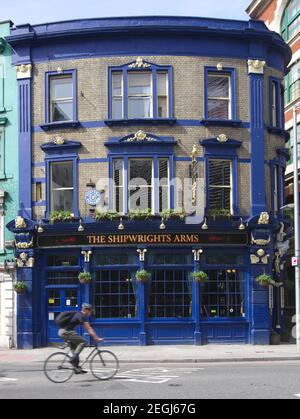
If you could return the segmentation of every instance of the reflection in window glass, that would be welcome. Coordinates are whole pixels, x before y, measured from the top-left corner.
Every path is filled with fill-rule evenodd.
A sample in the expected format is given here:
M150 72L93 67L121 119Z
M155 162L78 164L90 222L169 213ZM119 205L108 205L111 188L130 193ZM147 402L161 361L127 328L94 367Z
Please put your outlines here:
M51 122L72 121L73 119L73 82L71 74L70 76L56 76L50 78L50 118Z
M112 76L112 115L114 119L121 119L123 116L123 76L122 72L114 72Z
M169 161L170 160L161 158L160 160L159 158L159 212L161 212L168 209L169 207Z
M128 113L129 118L152 118L152 79L152 72L144 73L137 73L133 72L128 74Z
M135 273L128 270L101 270L96 273L94 300L95 314L96 318L135 318L137 314L136 296L137 288L135 281L131 281Z
M243 273L233 269L228 270L208 270L207 273L209 277L208 281L204 286L202 292L202 300L201 315L204 317L245 317L245 309L244 302L245 298L244 293L244 284Z
M130 159L129 162L129 210L143 210L152 209L153 178L153 163L152 159Z
M214 160L210 159L209 162L209 205L210 209L226 209L231 210L231 161L227 160Z
M158 72L157 75L157 114L159 118L167 118L168 116L168 73L166 72Z
M149 298L149 318L183 318L190 317L192 313L191 283L188 276L190 272L179 270L152 270L151 286Z
M70 161L63 162L51 163L50 169L51 177L50 191L51 193L51 211L68 211L73 212L73 196L74 192L73 179L73 163L74 162Z
M113 195L113 207L116 212L123 213L124 211L124 164L123 159L114 159L113 162L113 182L114 182L113 186L114 190Z
M208 118L215 119L231 119L231 102L230 79L230 75L219 74L213 73L208 73L208 84L207 88L208 102Z

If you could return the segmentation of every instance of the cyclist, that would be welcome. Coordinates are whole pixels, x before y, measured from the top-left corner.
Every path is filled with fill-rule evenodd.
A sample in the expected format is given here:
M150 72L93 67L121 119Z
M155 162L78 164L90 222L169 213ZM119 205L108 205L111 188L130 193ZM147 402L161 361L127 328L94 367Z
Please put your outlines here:
M71 363L74 368L74 372L77 374L83 374L87 372L83 370L79 366L79 356L84 347L88 342L74 330L77 326L82 325L92 338L97 342L103 341L103 339L98 337L94 330L89 324L88 319L92 312L92 304L83 303L80 312L75 313L68 323L63 328L59 329L58 335L66 341L70 342L71 349L73 353L73 355L71 359Z

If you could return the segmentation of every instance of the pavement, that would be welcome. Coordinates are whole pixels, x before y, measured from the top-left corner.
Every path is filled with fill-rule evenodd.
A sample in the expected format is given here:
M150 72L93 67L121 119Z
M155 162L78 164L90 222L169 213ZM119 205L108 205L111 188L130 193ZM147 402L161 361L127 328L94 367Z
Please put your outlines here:
M213 344L205 346L183 345L168 345L146 346L103 346L102 348L114 352L121 363L205 363L228 362L246 362L269 361L300 361L300 354L297 354L296 345L290 344L284 344L276 346L231 345L218 345ZM20 350L15 349L5 350L0 350L0 363L21 363L42 362L52 353L58 351L59 348L49 347L47 348Z

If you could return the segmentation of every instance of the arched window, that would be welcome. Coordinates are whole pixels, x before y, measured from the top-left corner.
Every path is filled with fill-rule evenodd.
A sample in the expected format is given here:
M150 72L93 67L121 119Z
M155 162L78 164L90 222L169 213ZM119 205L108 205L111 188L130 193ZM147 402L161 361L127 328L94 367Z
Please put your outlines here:
M281 32L283 37L285 41L289 41L291 39L299 32L300 28L300 0L291 0L285 10L283 17L281 28Z

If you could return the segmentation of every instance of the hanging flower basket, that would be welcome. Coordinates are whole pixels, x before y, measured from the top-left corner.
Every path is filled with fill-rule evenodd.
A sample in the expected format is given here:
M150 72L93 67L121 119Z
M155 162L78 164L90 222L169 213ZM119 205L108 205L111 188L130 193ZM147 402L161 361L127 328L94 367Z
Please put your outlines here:
M137 271L135 275L135 279L140 282L148 282L151 278L151 274L145 270L139 270L141 271Z
M16 293L22 295L20 294L25 294L27 290L27 286L25 282L20 281L13 283L13 287Z
M273 278L269 275L265 274L261 274L263 275L258 276L255 280L259 285L267 287L270 285L274 285L274 283Z
M88 272L81 272L78 277L80 283L83 284L90 284L92 280L91 274Z
M191 277L194 282L202 284L207 283L209 278L207 274L205 272L201 271L191 272Z

